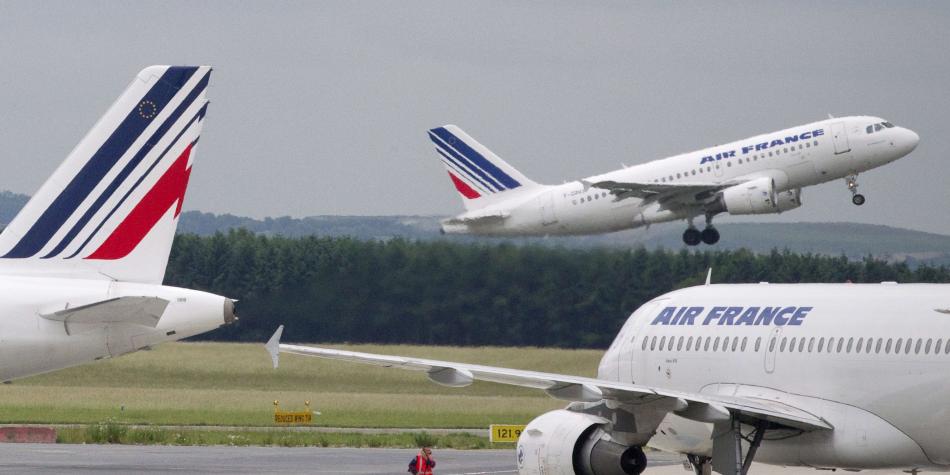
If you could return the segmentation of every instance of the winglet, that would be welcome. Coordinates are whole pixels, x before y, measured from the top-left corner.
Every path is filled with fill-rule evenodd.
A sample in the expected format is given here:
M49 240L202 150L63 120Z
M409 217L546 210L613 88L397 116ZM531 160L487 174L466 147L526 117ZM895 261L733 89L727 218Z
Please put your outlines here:
M712 269L711 266L708 270L705 282L705 286L706 284L707 286L711 284L711 277Z
M268 341L265 346L267 350L271 357L273 363L273 367L276 369L279 363L279 350L280 340L284 326L280 325L272 336Z

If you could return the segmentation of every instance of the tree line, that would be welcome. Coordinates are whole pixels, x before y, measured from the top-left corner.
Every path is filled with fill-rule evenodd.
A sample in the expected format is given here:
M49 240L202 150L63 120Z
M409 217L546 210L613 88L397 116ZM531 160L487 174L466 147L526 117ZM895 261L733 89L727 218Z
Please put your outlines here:
M264 342L279 324L285 324L288 342L359 342L464 345L541 346L606 348L631 312L650 299L671 290L703 283L707 269L712 267L714 283L875 282L879 281L950 283L950 269L924 266L915 269L867 257L863 260L779 251L759 255L746 251L676 251L610 248L570 249L533 245L456 243L451 241L369 240L319 237L288 238L258 235L241 230L206 237L184 234L175 238L165 284L205 290L237 299L240 322L205 335L202 339Z

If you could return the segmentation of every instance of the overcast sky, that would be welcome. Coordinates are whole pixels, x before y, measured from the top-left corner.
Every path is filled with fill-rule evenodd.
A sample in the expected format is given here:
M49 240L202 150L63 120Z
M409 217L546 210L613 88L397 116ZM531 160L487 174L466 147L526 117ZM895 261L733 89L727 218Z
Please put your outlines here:
M950 190L946 173L950 147L950 2L795 2L779 3L487 2L45 2L0 0L0 165L0 189L32 194L143 66L154 64L212 64L210 107L184 208L252 216L455 214L462 206L427 138L426 129L451 122L458 125L537 182L558 183L728 141L838 115L866 114L880 116L919 132L922 143L910 156L858 178L868 204L855 208L842 180L804 190L804 207L774 218L727 218L750 221L850 221L891 225L950 234Z

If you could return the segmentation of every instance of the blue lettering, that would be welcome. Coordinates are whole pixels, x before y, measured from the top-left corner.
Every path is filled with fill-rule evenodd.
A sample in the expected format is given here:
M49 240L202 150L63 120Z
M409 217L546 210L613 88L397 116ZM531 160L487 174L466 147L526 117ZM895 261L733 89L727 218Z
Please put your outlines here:
M742 152L743 154L747 154L754 149L754 147L750 145L751 146L743 146L742 148Z
M737 325L755 325L755 318L759 310L759 307L749 307L735 323Z
M755 325L770 325L772 321L775 314L781 307L765 307L758 316L755 321Z
M788 323L789 319L786 315L792 314L796 311L796 307L785 307L777 313L774 317L774 321L777 326L784 326Z
M824 135L824 133L823 129L819 129L812 132L814 138L815 137L823 135Z
M676 307L665 307L660 313L653 321L651 325L661 324L664 325L669 325L670 319L674 314Z
M672 325L677 325L680 318L685 312L687 309L687 307L680 307L679 311L676 313L675 317L671 320L669 324Z
M783 141L780 139L774 139L776 140L772 140L769 146L772 147L783 144Z
M808 131L810 132L805 132L799 135L799 138L803 140L807 140L812 138L811 136L812 132Z
M725 158L735 157L735 151L733 150L730 151L722 153L724 159Z
M695 318L700 314L701 314L704 308L702 307L689 307L687 311L680 320L679 325L694 325Z
M712 320L717 319L721 316L721 312L727 308L725 307L713 307L709 312L704 320L703 325L709 325Z
M722 325L733 325L734 318L742 312L742 307L729 307L725 312L717 324Z
M768 148L768 143L758 143L760 144L756 144L755 149L757 151L763 150L767 148Z
M710 156L706 156L702 157L700 164L705 164L705 163L714 161L714 159Z
M789 321L787 325L793 325L798 326L802 325L804 319L809 311L813 309L813 307L799 307Z
M784 139L786 143L797 142L798 140L798 136L796 136L792 135L794 136L785 137Z

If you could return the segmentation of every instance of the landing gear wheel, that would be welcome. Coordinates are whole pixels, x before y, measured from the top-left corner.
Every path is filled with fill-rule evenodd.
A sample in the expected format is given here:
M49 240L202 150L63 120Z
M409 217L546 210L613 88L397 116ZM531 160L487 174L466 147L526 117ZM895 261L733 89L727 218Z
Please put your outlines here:
M620 461L621 469L626 473L632 475L640 475L647 468L647 459L641 448L637 447L631 447L631 448L622 453Z
M682 238L684 243L689 246L696 246L701 242L702 238L702 233L695 228L690 227L683 232Z
M866 200L863 194L856 194L852 197L852 201L854 205L860 206L864 204Z
M720 240L720 235L717 229L713 227L706 227L701 233L701 239L705 244L710 245L715 244Z

